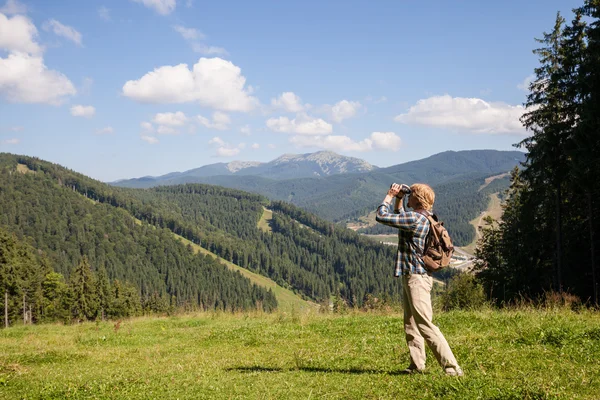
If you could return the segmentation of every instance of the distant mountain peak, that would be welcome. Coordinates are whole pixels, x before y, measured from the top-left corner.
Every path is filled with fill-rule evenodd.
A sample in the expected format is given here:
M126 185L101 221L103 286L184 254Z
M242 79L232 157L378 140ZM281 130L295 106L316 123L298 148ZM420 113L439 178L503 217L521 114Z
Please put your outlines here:
M315 171L315 176L320 176L340 173L355 172L367 172L377 168L366 161L355 157L344 156L332 151L317 151L319 152L300 154L284 154L271 162L270 164L279 165L292 162L297 163L314 163L320 167L322 171Z
M226 167L230 172L235 173L243 169L260 166L263 162L253 161L232 161L226 165Z

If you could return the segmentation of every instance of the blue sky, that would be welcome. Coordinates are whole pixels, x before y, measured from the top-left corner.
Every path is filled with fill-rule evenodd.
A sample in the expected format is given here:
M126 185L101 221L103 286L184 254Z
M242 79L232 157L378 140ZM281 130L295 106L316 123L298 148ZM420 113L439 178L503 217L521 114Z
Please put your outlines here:
M537 65L534 38L551 29L558 10L570 21L572 9L583 2L566 0L512 1L286 1L113 0L0 0L0 151L39 157L104 181L181 171L213 163L237 160L269 161L285 153L306 153L327 149L384 167L422 158L447 150L486 149L513 150L512 145L527 136L518 121L526 94L522 87Z

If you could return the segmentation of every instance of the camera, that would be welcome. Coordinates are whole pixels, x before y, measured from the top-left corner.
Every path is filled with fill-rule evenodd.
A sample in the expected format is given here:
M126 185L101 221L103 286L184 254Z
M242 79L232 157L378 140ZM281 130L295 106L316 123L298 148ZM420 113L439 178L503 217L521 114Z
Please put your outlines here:
M410 195L411 193L411 189L406 185L400 185L400 191L396 197L401 197L401 193L403 195ZM392 185L390 185L390 188L395 184L397 183L392 183Z
M411 194L411 189L406 185L399 185L400 187L400 192L404 194ZM395 184L397 183L392 183L390 186L390 188Z

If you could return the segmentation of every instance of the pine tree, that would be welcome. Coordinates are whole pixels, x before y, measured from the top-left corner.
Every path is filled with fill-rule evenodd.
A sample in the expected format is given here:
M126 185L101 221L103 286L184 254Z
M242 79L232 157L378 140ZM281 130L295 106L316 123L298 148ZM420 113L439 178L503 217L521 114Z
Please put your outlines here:
M95 277L94 276L87 258L85 255L74 271L71 277L71 285L73 296L72 312L75 319L82 320L87 319L92 320L97 317L98 309L98 299L96 291Z
M584 59L581 68L581 74L583 106L580 126L576 133L576 155L580 161L581 177L586 186L586 201L585 214L588 224L590 256L589 261L592 276L593 294L594 303L600 306L600 286L596 252L599 246L599 235L595 234L599 229L597 215L600 211L600 205L598 201L600 197L600 185L597 178L600 174L600 166L598 160L598 154L600 154L600 0L586 0L580 11L583 15L591 19L591 23L586 27L585 31L588 41Z
M534 134L520 142L517 146L528 148L526 167L524 174L539 195L543 192L554 195L540 198L554 197L554 214L556 242L556 252L554 256L555 274L555 286L557 290L562 291L562 191L562 183L566 174L563 148L566 134L564 123L567 107L561 81L563 62L561 48L563 33L564 18L557 12L554 28L551 33L544 33L543 39L535 39L545 46L534 50L534 54L539 55L540 66L535 69L536 79L530 86L530 93L527 98L526 107L529 111L522 117L523 125ZM549 216L539 216L545 219Z
M99 314L102 320L105 320L107 316L110 312L110 306L112 302L112 297L113 295L109 280L106 271L106 270L103 266L98 269L98 272L96 282L96 286L95 290L97 295L99 311Z

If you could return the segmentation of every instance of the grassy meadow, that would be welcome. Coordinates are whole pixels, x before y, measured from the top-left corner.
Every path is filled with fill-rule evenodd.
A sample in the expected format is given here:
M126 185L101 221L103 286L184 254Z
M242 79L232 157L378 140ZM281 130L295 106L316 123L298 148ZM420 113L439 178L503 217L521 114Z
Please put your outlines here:
M116 322L93 322L67 326L59 325L17 326L0 330L0 399L237 399L400 399L404 398L437 399L600 399L600 314L587 311L577 313L569 310L501 310L439 312L434 319L445 334L465 372L464 378L445 377L429 352L428 369L425 374L404 375L400 372L409 363L400 314L352 312L344 315L304 313L245 314L205 313L183 316L138 318Z

